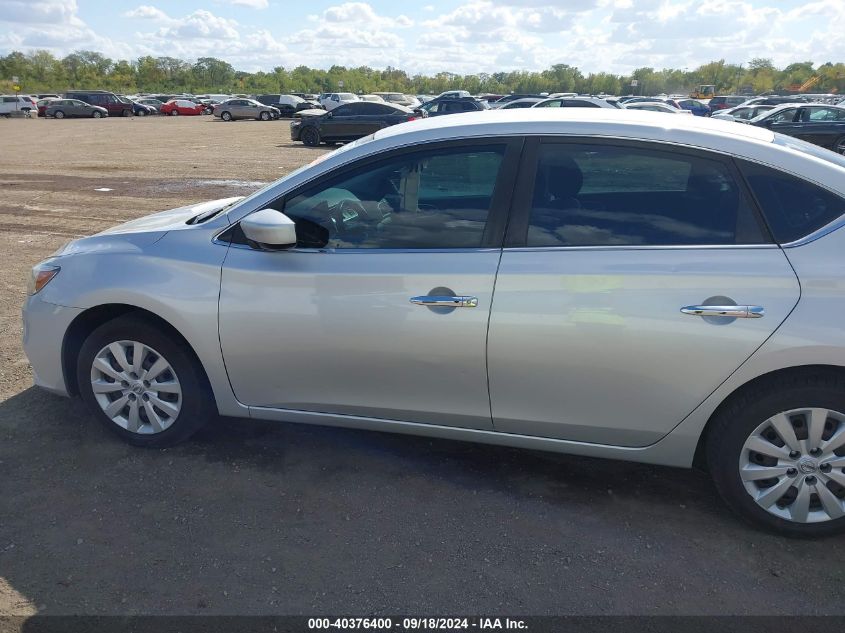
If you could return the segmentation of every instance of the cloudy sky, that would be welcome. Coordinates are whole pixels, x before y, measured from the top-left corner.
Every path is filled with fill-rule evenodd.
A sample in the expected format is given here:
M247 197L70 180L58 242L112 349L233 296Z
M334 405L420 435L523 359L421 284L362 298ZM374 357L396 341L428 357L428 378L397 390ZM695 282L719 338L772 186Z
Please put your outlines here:
M755 57L771 57L779 66L794 61L845 61L845 0L443 0L346 2L333 0L0 0L0 53L43 48L62 55L76 49L96 49L114 58L134 58L143 54L166 55L188 59L211 55L227 60L237 68L250 71L303 64L324 68L334 64L383 68L389 65L415 72L434 73L442 70L461 73L522 69L539 70L558 62L575 65L584 70L624 73L640 66L690 68L717 58L741 64Z

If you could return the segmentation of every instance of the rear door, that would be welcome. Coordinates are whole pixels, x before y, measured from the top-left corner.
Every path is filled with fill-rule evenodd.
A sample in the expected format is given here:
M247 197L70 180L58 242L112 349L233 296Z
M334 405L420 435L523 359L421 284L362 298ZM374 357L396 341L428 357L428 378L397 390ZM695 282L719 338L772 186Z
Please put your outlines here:
M252 406L491 430L486 364L487 327L501 245L522 139L498 139L479 142L439 143L398 150L361 161L295 191L271 204L296 221L298 246L282 252L254 251L235 235L222 270L219 325L222 350L231 384L239 401Z
M619 141L527 140L526 172L521 177L497 280L489 334L488 360L493 421L497 431L622 446L644 446L659 440L690 413L770 336L796 304L800 293L797 280L781 249L771 241L732 161L720 155L656 143L634 143ZM731 316L698 316L731 308Z

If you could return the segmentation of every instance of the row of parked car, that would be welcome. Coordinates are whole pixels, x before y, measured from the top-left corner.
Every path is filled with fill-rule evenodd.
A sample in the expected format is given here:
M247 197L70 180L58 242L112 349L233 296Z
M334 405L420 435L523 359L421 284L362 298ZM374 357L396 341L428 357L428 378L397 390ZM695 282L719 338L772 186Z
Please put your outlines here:
M841 105L799 102L793 97L764 97L749 99L733 108L722 108L720 101L715 113L711 112L708 104L698 100L667 97L639 97L605 98L565 93L554 95L510 95L491 104L485 99L450 91L414 108L407 106L358 98L345 100L326 111L319 109L305 109L294 112L290 128L291 139L312 146L355 140L388 126L421 118L495 109L546 108L596 108L653 111L672 115L707 116L760 126L813 143L845 155L845 100Z

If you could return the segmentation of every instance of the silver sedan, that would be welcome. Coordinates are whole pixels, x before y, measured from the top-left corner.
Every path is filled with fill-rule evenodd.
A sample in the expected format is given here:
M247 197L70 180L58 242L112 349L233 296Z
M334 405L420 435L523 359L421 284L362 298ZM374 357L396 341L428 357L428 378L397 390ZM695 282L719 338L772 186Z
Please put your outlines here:
M682 467L706 467L729 507L754 524L789 535L818 536L845 528L845 332L839 314L845 303L845 157L764 129L704 119L606 109L532 108L421 120L388 128L343 147L246 198L219 200L152 215L70 243L34 268L24 312L24 345L38 385L58 394L81 396L105 425L135 446L164 447L186 439L216 414L407 433Z

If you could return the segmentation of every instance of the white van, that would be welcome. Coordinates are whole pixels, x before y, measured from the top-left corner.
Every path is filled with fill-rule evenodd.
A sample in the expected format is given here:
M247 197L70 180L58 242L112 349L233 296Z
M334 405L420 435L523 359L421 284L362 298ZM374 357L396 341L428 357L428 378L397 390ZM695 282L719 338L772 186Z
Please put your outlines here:
M328 111L329 111L341 105L360 101L359 97L353 93L344 92L340 93L324 93L319 100L320 104Z
M15 112L36 111L37 107L35 102L30 96L16 95L0 95L0 116L9 116Z

